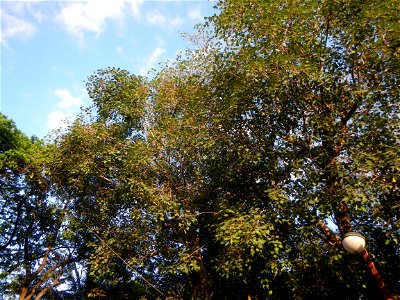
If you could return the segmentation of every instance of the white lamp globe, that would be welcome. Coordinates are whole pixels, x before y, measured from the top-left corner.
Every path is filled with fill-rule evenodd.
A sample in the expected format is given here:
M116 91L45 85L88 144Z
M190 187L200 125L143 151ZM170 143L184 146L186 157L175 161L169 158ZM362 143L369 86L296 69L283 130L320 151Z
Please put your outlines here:
M366 242L365 238L360 234L355 232L348 232L350 233L346 233L342 241L342 245L346 251L352 254L360 254L365 250Z

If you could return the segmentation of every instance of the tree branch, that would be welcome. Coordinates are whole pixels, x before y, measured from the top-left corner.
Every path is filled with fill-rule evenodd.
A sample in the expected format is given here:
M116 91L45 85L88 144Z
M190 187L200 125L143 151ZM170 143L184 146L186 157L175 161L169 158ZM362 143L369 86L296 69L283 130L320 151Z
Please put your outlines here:
M316 223L316 226L319 231L324 234L324 235L328 240L330 245L331 245L336 248L341 246L341 241L339 237L320 219L318 219Z
M4 244L0 246L0 251L2 251L8 247L11 243L14 238L15 234L16 234L18 225L22 214L22 205L24 204L25 200L24 198L23 200L19 201L17 208L17 216L15 221L14 224L13 230L10 236L8 241Z

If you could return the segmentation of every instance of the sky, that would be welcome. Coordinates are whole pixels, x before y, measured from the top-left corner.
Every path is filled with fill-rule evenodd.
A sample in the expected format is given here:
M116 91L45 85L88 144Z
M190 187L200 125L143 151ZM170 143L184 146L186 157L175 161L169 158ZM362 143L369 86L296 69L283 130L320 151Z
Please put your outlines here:
M0 111L15 122L18 128L28 136L36 136L43 138L53 130L67 126L64 120L72 121L82 108L91 104L85 88L86 79L97 70L112 67L118 67L137 75L151 76L149 70L159 67L160 63L175 59L179 53L193 46L182 37L182 33L195 33L194 26L204 21L204 17L217 13L213 8L215 0L181 1L112 0L68 1L55 0L51 1L8 1L0 0L1 10L1 90Z

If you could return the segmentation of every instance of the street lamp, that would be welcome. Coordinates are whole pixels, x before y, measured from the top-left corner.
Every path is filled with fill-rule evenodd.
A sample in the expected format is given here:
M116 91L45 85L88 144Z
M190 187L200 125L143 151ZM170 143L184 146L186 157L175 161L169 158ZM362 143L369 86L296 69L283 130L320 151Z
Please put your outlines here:
M366 242L365 238L360 234L355 232L348 232L350 233L346 233L342 241L342 245L346 251L352 254L361 254L365 250Z
M366 245L366 241L364 237L360 234L355 232L350 232L345 234L342 243L343 248L348 252L352 254L360 254L362 255L377 283L379 288L384 296L385 300L391 300L393 299L388 291L385 286L383 281L370 257L368 252L365 247Z

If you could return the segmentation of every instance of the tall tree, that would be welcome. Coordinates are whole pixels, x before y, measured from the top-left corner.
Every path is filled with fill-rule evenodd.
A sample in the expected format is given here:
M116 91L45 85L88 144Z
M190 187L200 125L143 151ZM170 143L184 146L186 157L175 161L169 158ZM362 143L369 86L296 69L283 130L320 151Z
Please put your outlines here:
M214 85L217 91L216 95L232 108L227 118L231 117L232 124L237 125L232 132L242 142L244 137L256 141L255 145L271 149L271 153L262 155L263 160L272 160L265 171L260 170L258 174L271 174L286 198L292 222L297 230L290 233L301 233L299 244L290 244L291 239L280 236L304 264L304 256L319 255L315 248L320 240L313 231L315 224L330 243L337 241L323 224L322 220L330 218L337 226L341 235L351 230L352 226L367 234L371 225L378 231L392 237L392 254L396 253L398 228L398 187L396 183L398 174L398 160L390 160L390 174L376 170L382 168L377 162L398 156L399 100L398 78L399 60L398 37L398 1L392 1L360 3L356 1L346 2L286 1L261 3L257 1L221 1L218 5L222 13L212 19L217 39L222 40L221 63L216 69ZM299 280L302 268L297 270L295 257L291 257L288 262L290 266L281 265ZM386 189L391 195L391 203L377 186L378 177L387 184ZM386 264L389 283L397 285L390 275L398 271L396 264ZM371 249L379 255L382 249L374 249L372 240L381 240L381 235L369 235ZM311 265L317 270L323 270L323 260ZM386 212L386 219L381 219L382 208L387 205ZM317 293L299 289L297 293ZM274 175L272 169L285 171ZM278 256L284 258L285 246ZM399 259L397 255L381 259ZM258 184L263 183L262 179L256 179ZM330 292L319 288L320 293Z
M0 244L1 296L6 298L19 294L19 299L40 299L63 282L65 267L75 259L73 244L68 243L63 234L66 233L65 226L65 210L57 200L49 198L50 183L45 165L50 152L49 148L36 138L27 138L22 132L18 130L15 123L0 113L0 171L1 175L0 198L1 203Z
M209 19L193 39L197 48L163 69L150 81L114 67L98 71L88 79L87 88L94 105L56 141L56 152L51 171L59 198L69 204L79 230L86 243L80 244L87 255L87 295L109 297L120 286L147 297L168 296L187 299L262 298L280 299L341 298L355 299L379 297L379 291L361 259L345 253L339 242L345 233L354 230L362 232L368 238L368 246L391 292L399 293L399 150L399 6L398 1L281 1L227 0L216 3L220 13Z

